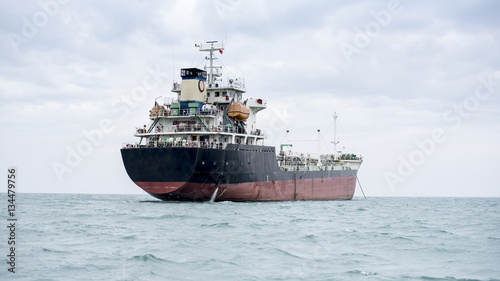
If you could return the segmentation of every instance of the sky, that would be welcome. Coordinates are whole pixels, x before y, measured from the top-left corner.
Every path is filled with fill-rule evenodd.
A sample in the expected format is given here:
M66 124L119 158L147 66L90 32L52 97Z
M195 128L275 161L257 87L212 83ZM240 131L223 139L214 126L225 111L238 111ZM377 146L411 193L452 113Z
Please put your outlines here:
M120 149L124 143L135 142L134 129L149 123L148 114L155 101L176 96L171 91L172 81L180 81L179 68L204 67L203 56L194 45L212 40L224 41L225 53L217 55L227 75L244 78L247 91L245 97L266 99L268 108L257 115L258 125L267 132L266 144L278 147L285 141L293 143L297 153L333 153L333 113L338 113L338 138L343 151L362 155L364 161L358 175L366 196L500 196L500 181L497 163L500 158L500 24L498 1L413 1L409 0L367 1L251 1L247 0L149 1L94 1L42 0L38 1L0 1L0 168L18 168L18 192L43 193L144 193L128 177L122 163ZM362 196L358 185L355 196Z

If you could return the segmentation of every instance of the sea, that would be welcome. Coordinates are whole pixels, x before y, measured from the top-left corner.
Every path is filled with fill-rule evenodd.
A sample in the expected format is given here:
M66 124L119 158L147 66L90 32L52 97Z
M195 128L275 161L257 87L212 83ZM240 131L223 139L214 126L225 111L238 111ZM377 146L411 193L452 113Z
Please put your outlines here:
M0 252L3 261L0 267L0 280L500 280L500 198L441 198L357 197L349 201L237 202L198 203L194 202L161 202L146 194L129 195L57 194L22 194L16 194L15 229L15 273L8 271L11 251L8 239L12 235L7 218L7 196L2 194L1 210L4 224L0 233Z

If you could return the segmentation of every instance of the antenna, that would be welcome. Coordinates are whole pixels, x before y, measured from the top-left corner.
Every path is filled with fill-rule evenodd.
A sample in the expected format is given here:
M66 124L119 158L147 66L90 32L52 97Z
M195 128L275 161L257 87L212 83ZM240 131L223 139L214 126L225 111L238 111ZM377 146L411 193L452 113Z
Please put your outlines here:
M321 161L320 146L320 129L317 130L318 134L318 166L321 166Z
M175 77L174 79L175 75L175 53L173 47L172 49L172 72L173 70L172 77L172 84L176 83L175 82Z
M336 147L339 142L337 139L337 117L338 117L336 112L335 111L333 115L334 121L334 140L332 142L334 146L334 157L337 153L337 151Z

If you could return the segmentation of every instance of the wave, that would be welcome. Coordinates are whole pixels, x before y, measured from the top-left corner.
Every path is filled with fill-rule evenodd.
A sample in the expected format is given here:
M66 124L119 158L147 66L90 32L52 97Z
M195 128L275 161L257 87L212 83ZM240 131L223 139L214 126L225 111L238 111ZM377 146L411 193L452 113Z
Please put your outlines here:
M347 271L346 274L355 275L362 275L366 276L371 275L378 275L378 273L374 272L367 272L359 270L350 270L352 271Z
M133 257L128 259L128 260L135 261L154 262L172 262L172 261L156 257L155 255L151 254L147 253L149 254L139 255L133 256Z
M369 258L373 258L376 257L370 254L359 252L345 252L341 254L340 255L340 256L349 257L362 257ZM380 259L383 259L381 256Z
M303 236L300 238L300 240L305 241L315 241L319 238L316 235L312 234L308 234Z
M399 240L406 241L414 242L416 241L412 239L404 236L396 236L391 239L395 240Z
M308 222L315 221L314 219L300 218L295 218L290 220L291 223L300 222Z
M234 228L236 227L232 225L228 222L219 222L221 223L205 224L201 224L200 227L215 228Z
M56 253L61 254L65 253L69 253L71 252L61 250L51 249L43 247L40 249L44 252L51 253Z
M401 276L406 279L417 280L421 280L440 281L482 281L479 279L459 278L455 277L448 276L442 277L422 276L421 276ZM496 279L494 279L487 279L492 281Z
M161 215L154 214L156 215L150 214L152 215L140 215L133 219L142 220L161 220L168 219L168 220L172 219L176 219L189 220L195 218L195 217L189 215L176 213L171 213L167 214L163 214Z
M275 248L274 250L279 253L284 254L286 256L296 258L303 260L308 260L308 259L304 257L297 254L295 254L286 250L284 250L279 248Z
M137 238L137 236L135 235L131 235L121 236L117 235L115 236L121 239L128 240L133 240Z

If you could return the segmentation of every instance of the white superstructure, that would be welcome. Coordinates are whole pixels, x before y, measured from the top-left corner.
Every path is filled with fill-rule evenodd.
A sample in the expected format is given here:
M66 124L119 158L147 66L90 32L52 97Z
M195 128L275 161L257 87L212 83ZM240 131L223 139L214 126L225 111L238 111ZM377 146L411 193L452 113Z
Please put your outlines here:
M233 78L227 79L223 77L222 66L216 65L217 53L222 53L225 45L216 41L211 41L204 44L196 44L200 51L210 53L207 57L207 64L204 70L196 68L187 68L181 69L181 83L174 82L172 92L177 93L177 98L165 98L162 104L156 103L149 115L151 123L143 128L136 128L135 136L140 138L140 142L132 146L144 145L156 147L161 146L177 146L223 148L228 144L264 145L265 133L256 126L256 113L266 108L266 101L262 99L244 99L242 95L246 92L243 80Z

